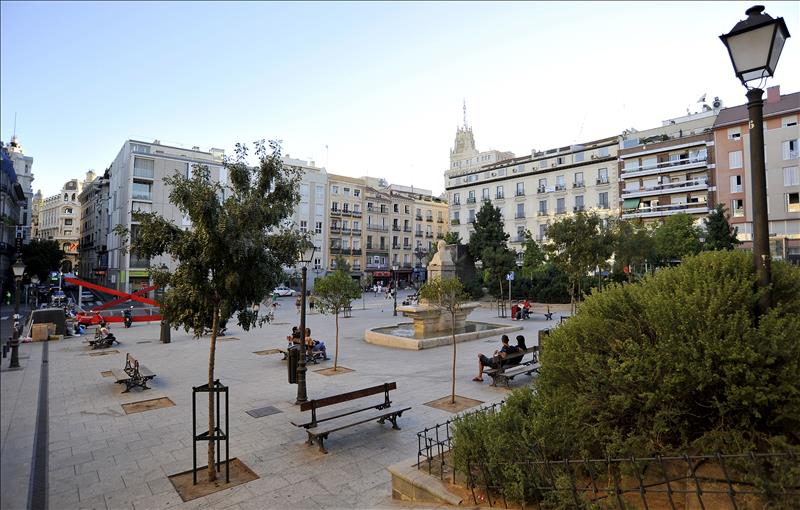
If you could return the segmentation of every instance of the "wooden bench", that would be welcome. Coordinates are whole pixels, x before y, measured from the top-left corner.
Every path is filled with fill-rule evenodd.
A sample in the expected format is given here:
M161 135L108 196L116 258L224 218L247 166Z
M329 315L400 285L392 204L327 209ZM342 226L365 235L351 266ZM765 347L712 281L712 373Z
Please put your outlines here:
M140 387L145 390L150 389L147 385L147 381L153 379L156 375L146 367L142 365L132 356L128 353L126 356L126 363L124 369L114 369L111 371L116 383L121 384L125 384L126 388L123 393L127 392L134 387Z
M503 383L508 389L510 380L517 376L522 374L529 375L534 372L538 372L540 367L538 360L539 346L534 346L522 352L517 353L507 357L501 367L497 368L486 367L483 373L489 375L492 379L492 386L497 386L497 383ZM530 354L531 356L528 360L524 358Z
M96 334L93 340L87 340L87 342L93 349L106 348L112 347L114 343L119 344L119 341L115 338L113 334L110 333L104 337L103 337L98 334Z
M306 355L306 363L311 363L318 364L319 361L324 361L330 359L324 356L325 352L320 349L312 348L311 353ZM283 355L282 361L288 360L288 348L278 348L277 351Z
M388 391L396 389L396 381L380 385L309 401L301 404L300 408L301 412L311 410L311 421L306 423L291 423L295 426L305 428L308 434L307 444L312 446L315 439L322 453L328 453L324 446L324 441L331 433L374 420L382 424L388 419L392 424L394 429L401 429L397 424L397 418L411 408L392 409ZM337 411L332 414L321 417L317 416L317 410L322 407L353 401L380 393L384 394L384 400L356 409L351 408Z
M352 307L353 306L349 305L343 308L343 318L348 318L352 317Z

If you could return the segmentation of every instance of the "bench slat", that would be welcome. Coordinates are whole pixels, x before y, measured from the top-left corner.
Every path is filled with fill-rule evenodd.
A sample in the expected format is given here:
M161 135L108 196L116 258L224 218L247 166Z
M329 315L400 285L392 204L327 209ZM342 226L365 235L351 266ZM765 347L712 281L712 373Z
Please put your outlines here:
M327 427L319 427L306 430L310 435L315 436L325 435L334 432L357 425L392 415L401 413L409 410L412 408L409 407L405 408L389 408L377 411L368 415L359 415L357 420L344 423L331 424Z
M116 380L116 382L122 382L130 379L130 377L124 370L116 369L112 369L111 371L113 376Z
M387 390L392 390L396 389L396 382L384 384L368 388L353 391L307 402L301 404L300 408L300 412L336 404L380 393L382 393Z

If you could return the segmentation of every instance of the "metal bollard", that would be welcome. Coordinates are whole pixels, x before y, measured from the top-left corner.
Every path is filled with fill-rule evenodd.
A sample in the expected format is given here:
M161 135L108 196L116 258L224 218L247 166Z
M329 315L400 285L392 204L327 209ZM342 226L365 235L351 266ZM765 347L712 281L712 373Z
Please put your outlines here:
M20 343L19 338L16 338L11 341L11 356L9 368L20 368L18 355L19 343Z
M165 320L161 320L161 328L160 339L161 343L170 343L171 341L170 324Z

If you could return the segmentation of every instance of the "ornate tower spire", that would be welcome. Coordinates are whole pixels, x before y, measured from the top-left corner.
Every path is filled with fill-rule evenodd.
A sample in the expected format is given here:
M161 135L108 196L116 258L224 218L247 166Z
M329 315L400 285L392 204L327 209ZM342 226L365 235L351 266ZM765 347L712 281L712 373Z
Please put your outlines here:
M466 102L464 97L463 102L463 116L464 126L463 126L465 130L467 129L467 125L466 106Z

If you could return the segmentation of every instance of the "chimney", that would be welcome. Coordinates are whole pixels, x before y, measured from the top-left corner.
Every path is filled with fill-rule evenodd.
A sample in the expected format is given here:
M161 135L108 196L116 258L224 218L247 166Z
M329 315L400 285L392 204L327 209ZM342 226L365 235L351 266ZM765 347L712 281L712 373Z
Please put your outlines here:
M780 85L776 85L768 88L767 91L767 104L772 104L780 102Z

